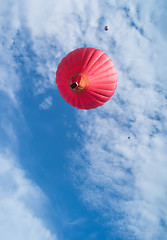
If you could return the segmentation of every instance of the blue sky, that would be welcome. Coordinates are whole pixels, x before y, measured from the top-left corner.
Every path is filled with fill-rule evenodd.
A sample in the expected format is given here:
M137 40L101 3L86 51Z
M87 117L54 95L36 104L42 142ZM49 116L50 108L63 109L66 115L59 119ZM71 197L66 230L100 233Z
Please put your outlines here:
M166 140L167 126L167 89L166 78L167 74L166 59L167 45L166 16L167 6L166 1L118 1L111 0L105 1L95 0L89 1L65 0L59 1L29 0L4 1L0 0L0 21L0 142L0 237L5 240L79 240L112 240L150 240L167 239L167 196L166 189L167 183ZM62 58L70 51L83 46L93 47L101 49L113 60L118 72L118 85L114 96L103 106L93 110L86 111L73 108L62 99L55 84L55 76L57 67ZM109 25L109 32L104 31L104 25Z

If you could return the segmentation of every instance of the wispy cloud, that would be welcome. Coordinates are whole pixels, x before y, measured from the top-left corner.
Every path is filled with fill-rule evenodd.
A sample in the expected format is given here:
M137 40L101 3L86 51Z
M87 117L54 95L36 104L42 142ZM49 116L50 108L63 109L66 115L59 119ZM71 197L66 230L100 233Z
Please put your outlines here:
M8 151L5 153L0 155L0 197L0 219L1 223L0 232L1 238L6 240L11 239L26 239L37 239L53 240L58 239L46 228L44 222L40 218L35 216L35 211L41 211L42 207L41 203L45 201L45 197L39 188L32 182L26 177L24 171L19 167L14 158Z
M40 109L44 109L45 110L50 108L52 104L53 99L52 98L51 96L47 97L46 97L40 105L40 107L39 105Z

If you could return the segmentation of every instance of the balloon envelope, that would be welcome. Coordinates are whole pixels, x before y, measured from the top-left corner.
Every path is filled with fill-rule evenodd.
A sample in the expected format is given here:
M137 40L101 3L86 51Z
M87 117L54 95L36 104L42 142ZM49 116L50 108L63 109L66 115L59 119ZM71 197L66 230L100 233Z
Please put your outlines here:
M89 47L82 47L84 48L79 48L73 51L68 54L63 58L58 66L56 74L56 83L59 91L61 95L66 101L68 103L74 107L81 109L86 109L86 110L98 107L102 105L110 99L114 93L117 85L117 72L115 67L112 61L102 50Z

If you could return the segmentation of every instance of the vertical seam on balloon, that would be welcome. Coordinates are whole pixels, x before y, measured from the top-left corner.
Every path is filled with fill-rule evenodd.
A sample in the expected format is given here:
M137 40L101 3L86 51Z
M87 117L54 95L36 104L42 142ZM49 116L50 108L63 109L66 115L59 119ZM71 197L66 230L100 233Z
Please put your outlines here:
M74 94L75 106L79 105L78 104L78 95L80 94L75 94L74 92L75 96Z
M65 59L68 70L70 71L70 68L68 64L67 57L66 55Z
M77 62L78 64L78 54L75 54L75 58L74 57L74 52L77 50L73 50L75 51L72 51L71 55L72 53L72 62L74 65L74 59L77 57L76 62L75 60L75 64Z
M84 105L82 101L83 100L79 98L80 105L84 110ZM78 96L80 96L79 94Z
M101 84L106 85L109 84L107 85L114 84L118 81L117 80L113 81L111 79L108 81L104 82L104 80L98 80L99 78L94 79L96 80L90 81L90 86L92 82L92 84L97 81L99 82L95 84ZM110 77L110 76L109 75L109 77ZM100 77L100 79L101 79L101 78Z
M69 95L68 100L66 97L65 101L70 104L71 104L71 95Z
M81 108L83 108L80 97L80 94L76 94L76 97L78 97L78 101Z
M62 89L64 90L60 92L65 94L64 95L68 96L69 95L71 94L69 90L66 88L62 87L62 85L57 84L58 88L58 89ZM62 95L63 95L63 94L62 93Z
M88 91L92 92L91 91L104 96L107 97L109 96L105 95L104 90L102 94L102 92L99 93L95 91L97 90L92 90L92 89ZM106 91L114 92L116 90L108 90Z
M73 106L74 106L75 101L73 101L74 99L73 91L70 95L69 102L68 103Z
M93 74L95 75L90 75L93 77L98 76L99 77L103 76L103 71L98 71L100 72L96 74L98 75ZM116 72L112 74L111 73L110 77L116 76L118 74ZM105 71L105 72L109 70L109 69L108 67Z
M73 56L73 52L75 51L72 51L70 55L71 63L72 66L74 66Z
M86 98L88 99L91 104L90 108L95 108L96 106L96 102L93 102L92 104L92 98L91 100L90 94L86 93L85 94ZM83 101L84 101L84 100L83 99Z
M88 66L95 53L97 49L95 49L89 57L89 59L85 67L84 66L84 71ZM90 67L87 69L90 69L91 65Z
M62 60L58 67L56 73L56 75L60 73L59 72L63 73L64 76L66 76L65 72L67 71L65 71L61 70L65 68L62 67Z
M84 71L87 67L90 61L95 53L96 50L94 50L90 57L89 58L89 59L86 65L83 70Z
M94 102L96 102L105 103L100 100L96 98L94 98L96 97L91 94L87 93L88 95L88 97L92 98L92 99L96 101Z
M101 78L99 73L98 76L98 77L93 79L92 81L91 78L89 82L93 83L93 82L97 81L97 79ZM115 74L110 74L103 77L103 78L108 77L109 79L112 75L113 78L113 76L117 76L117 73L113 73ZM114 81L111 82L114 83L118 81L116 80ZM99 81L100 83L100 80ZM108 82L107 83L108 85Z
M56 83L61 86L65 85L64 84L64 82L63 82L66 77L61 77L57 76L56 79Z
M95 91L90 90L86 91L92 95L92 93L98 95L99 97L103 96L103 97L107 98L107 101L110 97L104 95Z
M116 90L106 89L98 88L94 87L96 88L91 88L90 92L91 91L97 92L96 91L95 89L100 90L104 92L104 91L111 92ZM101 93L100 92L100 94L101 94Z
M83 109L85 109L85 105L86 107L85 102L83 97L85 94L86 96L86 92L84 92L79 95L80 97L80 103ZM83 94L84 94L84 95L83 95Z
M70 101L71 95L69 94L65 94L65 96L63 96L62 91L60 94L64 100L68 103L70 103ZM66 95L66 99L65 97Z
M107 90L111 91L111 89L109 89L109 86L117 84L116 83L115 81L114 83L110 83L106 84L108 83L104 84L98 84L104 86L103 87L99 87L97 83L97 85L93 86L90 86L90 90L91 88L95 89L96 87L96 89ZM105 87L106 87L106 88L105 89ZM112 90L113 90L113 89L112 88Z
M77 97L73 96L73 106L76 107L76 98Z
M82 67L83 63L86 53L88 49L87 47L82 56L82 60L81 65ZM82 71L82 70L81 69L81 71Z
M76 95L78 98L78 100L80 108L84 108L83 107L80 100L80 94L76 94Z
M76 93L75 98L75 106L78 107L79 106L78 95Z
M68 72L70 69L67 61L67 54L63 59L65 60L67 68L68 68ZM65 71L64 72L68 74L69 73ZM61 60L61 64L64 65L62 62ZM64 70L63 66L62 69Z
M82 47L84 48L80 48L83 49L82 53L80 57L81 57L80 68L80 73L82 69L83 59L85 54L87 50L87 47Z
M102 52L102 53L96 60L89 68L87 73L88 75L91 68L92 68L95 63L97 63L97 62L100 58L103 54L104 56L104 52Z
M86 65L82 71L82 73L84 70L86 68L89 62L90 59L94 53L94 52L93 53L91 53L91 57L90 56L88 62L86 63ZM84 58L86 54L86 52L85 53L83 59L84 60ZM83 64L83 61L82 61L82 64ZM88 48L87 48L88 49ZM86 51L87 51L87 50Z
M91 74L91 76L93 72L94 73L96 71L98 71L96 70L100 68L110 60L111 62L111 59L107 59L106 61L95 69L93 71ZM108 67L111 69L113 67ZM106 70L105 69L105 71L106 71ZM94 75L94 74L93 73L93 75Z
M103 101L99 100L100 99L94 98L96 97L91 94L89 94L89 97L94 99L96 103L97 102L101 102L99 103L103 105L106 101L107 100ZM107 97L107 99L108 99L108 98Z
M73 56L75 51L74 49L71 53L71 58L72 62L71 60L73 66L74 64L75 66L74 62L74 57Z
M64 72L59 70L56 72L56 82L58 77L59 80L59 76L58 75L63 73L64 77L66 76Z

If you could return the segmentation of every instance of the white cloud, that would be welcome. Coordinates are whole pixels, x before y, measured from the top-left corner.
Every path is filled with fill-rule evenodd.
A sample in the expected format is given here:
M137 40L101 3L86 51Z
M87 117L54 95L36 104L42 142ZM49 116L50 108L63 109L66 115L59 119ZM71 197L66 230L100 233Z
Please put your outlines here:
M26 177L24 171L20 169L14 158L9 152L5 154L0 154L0 210L0 223L1 221L0 234L1 238L7 240L13 239L14 240L30 239L35 240L41 239L46 240L53 240L57 239L45 226L43 220L36 216L36 212L42 212L42 202L46 201L44 195L38 187Z
M46 97L40 105L40 107L39 105L40 109L44 109L45 110L50 108L52 104L53 99L52 98L51 96L47 97Z

